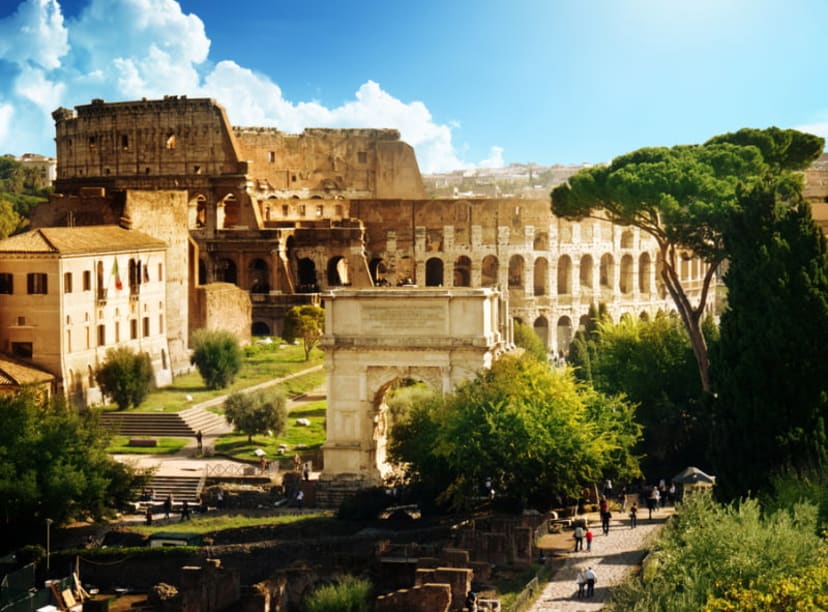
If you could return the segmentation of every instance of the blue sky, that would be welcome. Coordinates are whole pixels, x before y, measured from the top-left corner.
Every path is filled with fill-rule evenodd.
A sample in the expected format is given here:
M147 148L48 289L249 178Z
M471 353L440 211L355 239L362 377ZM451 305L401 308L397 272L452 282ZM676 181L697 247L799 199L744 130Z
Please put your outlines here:
M270 125L292 133L307 127L394 127L415 148L423 172L533 162L539 164L601 162L642 146L702 142L710 136L744 127L797 127L828 137L828 82L824 51L828 21L828 3L823 0L503 0L269 0L0 0L0 153L54 153L52 111L59 106L72 107L99 98L112 101L177 94L213 97L223 104L235 125Z

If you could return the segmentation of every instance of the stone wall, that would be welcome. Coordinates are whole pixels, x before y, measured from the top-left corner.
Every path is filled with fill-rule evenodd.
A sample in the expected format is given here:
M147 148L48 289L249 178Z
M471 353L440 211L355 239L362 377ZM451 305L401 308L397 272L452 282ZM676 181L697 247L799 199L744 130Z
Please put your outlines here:
M221 329L229 331L235 335L242 344L249 344L251 338L250 329L251 314L252 308L249 294L234 285L227 283L212 283L194 288L196 297L195 304L196 310L191 317L191 331L198 329Z

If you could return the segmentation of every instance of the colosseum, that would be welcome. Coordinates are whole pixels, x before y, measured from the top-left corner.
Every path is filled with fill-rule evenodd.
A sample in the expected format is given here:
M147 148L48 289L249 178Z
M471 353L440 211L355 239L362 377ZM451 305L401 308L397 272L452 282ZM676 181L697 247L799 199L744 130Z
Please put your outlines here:
M498 287L507 296L511 316L532 326L551 352L566 351L572 335L592 304L604 303L615 321L624 315L645 318L673 308L658 275L655 242L637 229L617 226L602 220L568 221L551 215L549 199L492 198L428 199L413 149L391 129L307 129L300 134L287 134L273 128L231 126L224 109L213 100L168 96L163 99L110 103L95 99L88 105L54 111L58 163L57 196L34 213L34 226L101 223L109 218L171 243L169 270L176 280L175 290L186 288L190 299L183 299L178 332L205 324L204 288L216 283L231 283L249 294L252 305L252 335L281 334L284 313L295 304L317 301L320 293L339 287L362 288L387 286ZM699 259L683 259L680 272L690 292L701 284L705 269Z

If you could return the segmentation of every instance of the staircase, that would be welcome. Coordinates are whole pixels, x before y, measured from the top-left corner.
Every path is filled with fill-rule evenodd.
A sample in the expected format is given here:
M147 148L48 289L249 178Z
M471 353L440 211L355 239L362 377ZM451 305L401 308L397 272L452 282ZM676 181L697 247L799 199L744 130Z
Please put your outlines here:
M197 431L201 431L205 435L214 435L228 433L232 430L223 417L199 407L195 407L176 413L152 412L108 412L101 415L101 425L114 434L132 437L194 437Z
M149 486L154 492L154 499L156 504L165 500L168 495L172 495L174 506L176 512L180 511L180 505L185 499L193 510L203 487L204 480L202 475L195 475L191 477L187 476L154 476L150 481ZM154 513L161 513L157 505Z

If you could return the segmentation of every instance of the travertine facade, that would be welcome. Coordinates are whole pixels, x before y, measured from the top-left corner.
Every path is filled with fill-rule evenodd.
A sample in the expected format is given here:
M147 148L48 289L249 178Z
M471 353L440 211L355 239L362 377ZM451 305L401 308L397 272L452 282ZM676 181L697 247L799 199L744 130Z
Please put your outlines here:
M422 381L441 393L447 393L460 382L489 367L508 345L507 317L500 293L490 289L379 288L362 290L339 289L324 295L326 322L322 345L326 352L327 394L327 438L324 447L324 465L323 480L347 475L377 485L388 472L386 457L387 432L390 426L385 397L394 384L410 380Z
M597 221L571 223L552 216L548 199L426 199L413 150L392 130L347 130L309 129L298 135L287 135L270 128L232 128L221 106L210 100L171 96L161 100L109 104L96 100L90 105L55 111L59 165L57 191L72 194L95 185L111 193L166 189L186 189L186 223L192 240L190 269L201 283L219 281L232 283L252 293L254 333L280 333L283 314L300 296L341 286L365 288L380 284L478 287L497 286L508 291L512 315L533 326L552 351L563 350L592 302L607 302L611 316L652 316L659 310L672 308L657 275L655 243L640 232ZM696 260L686 260L681 273L691 286L703 278L704 267Z

